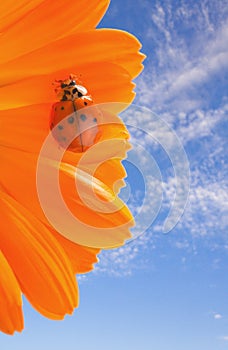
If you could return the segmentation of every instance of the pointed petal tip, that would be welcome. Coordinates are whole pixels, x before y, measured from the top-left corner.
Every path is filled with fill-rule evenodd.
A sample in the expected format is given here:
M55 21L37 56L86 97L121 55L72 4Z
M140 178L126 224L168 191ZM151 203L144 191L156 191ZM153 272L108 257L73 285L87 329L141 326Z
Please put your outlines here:
M23 315L21 319L17 324L13 323L7 327L6 325L6 327L0 326L0 331L6 334L7 335L13 336L17 334L17 333L21 333L24 329L24 326ZM15 313L15 310L14 308L14 312ZM14 314L14 316L16 315Z
M11 335L16 332L21 332L24 326L22 306L22 301L20 288L16 277L14 273L5 256L0 249L0 271L1 269L0 279L0 330L5 333Z
M9 196L1 192L1 196L0 207L5 219L0 236L1 246L4 247L4 253L16 273L18 282L22 291L34 308L41 312L45 316L57 319L61 318L65 313L72 313L73 309L79 305L78 297L79 291L70 261L62 248L48 229L36 218L16 201ZM14 314L15 321L18 325L19 314L16 318ZM4 234L10 230L12 235ZM19 329L22 328L20 323ZM19 246L17 242L20 242Z

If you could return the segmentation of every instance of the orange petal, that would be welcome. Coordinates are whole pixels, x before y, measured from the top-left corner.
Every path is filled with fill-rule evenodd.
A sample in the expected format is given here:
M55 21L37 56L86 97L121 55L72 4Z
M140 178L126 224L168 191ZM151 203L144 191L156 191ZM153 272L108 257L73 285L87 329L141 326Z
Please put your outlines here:
M74 168L61 162L60 185L65 203L70 210L77 223L74 230L74 220L70 221L68 217L63 210L58 211L59 202L58 199L54 205L56 213L53 216L53 222L57 217L59 221L59 227L62 227L61 234L74 242L87 246L106 248L116 247L122 245L126 239L130 238L129 228L133 226L133 219L131 213L121 200L102 182L79 169L75 172ZM73 187L76 180L76 187L75 193ZM59 218L60 212L62 216L62 220ZM49 212L51 216L52 207ZM76 230L77 225L80 229Z
M51 104L43 104L41 105L34 105L21 108L3 111L0 111L0 124L1 128L0 139L0 144L12 148L16 148L30 152L34 152L39 153L41 146L49 132L49 117L51 108Z
M5 131L0 134L0 143L10 147L20 148L29 151L38 153L47 134L48 130L48 117L50 110L49 105L34 105L24 108L0 112L1 128ZM52 232L60 242L69 257L74 268L74 273L84 273L92 270L93 264L97 262L97 258L96 256L100 250L91 248L91 249L74 244L52 230ZM14 135L12 138L12 129L14 131ZM36 210L39 206L39 203L37 203ZM22 182L20 186L24 186ZM30 194L26 192L28 196ZM24 177L22 172L22 176ZM35 187L35 180L34 185Z
M74 166L78 165L83 170L94 176L111 188L115 185L115 192L118 192L119 188L124 185L124 182L118 181L127 176L120 160L125 158L128 147L123 145L123 149L120 149L119 155L116 148L110 147L109 148L103 147L103 141L114 139L127 140L129 136L126 128L120 118L112 114L103 111L103 117L105 124L101 126L100 146L93 150L93 155L90 150L87 158L83 153L65 152L63 161ZM50 111L50 105L34 105L13 110L1 111L0 116L1 124L0 143L11 148L16 148L38 154L45 139L49 131L48 122ZM79 162L83 155L83 162Z
M5 256L15 272L22 291L35 308L42 312L47 317L61 318L67 313L72 313L73 309L78 306L78 290L74 274L69 260L61 247L53 236L45 226L28 211L17 202L5 193L1 191L0 210L3 218L1 223L0 234L0 246Z
M117 30L107 29L100 29L98 30L92 30L87 32L74 34L43 47L18 58L0 65L1 76L0 79L0 86L6 85L25 78L38 75L50 74L60 70L72 67L72 62L77 62L77 66L85 65L97 62L109 62L117 64L123 67L130 74L132 78L136 77L141 71L143 67L141 63L145 56L138 52L142 46L135 37L126 32Z
M0 4L0 29L2 33L5 30L16 21L20 20L30 11L44 1L42 0L30 0L28 3L28 0L9 0L5 1L1 1Z
M74 72L79 75L83 85L88 89L95 103L114 102L120 102L129 103L134 99L134 94L132 91L134 85L131 81L131 77L125 69L112 63L104 62L98 62L85 65L79 65L50 74L31 77L0 88L0 109L9 109L33 104L44 103L54 103L56 99L56 96L54 92L53 82L57 79L68 77L70 72Z
M57 172L58 175L59 164L53 161L44 160L44 164L40 163L41 171L45 172L42 177L40 173L37 175L41 183L39 190L44 192L48 199L46 210L50 211L52 226L57 217L57 223L62 226L58 229L64 236L64 230L73 230L73 236L65 235L69 239L81 245L98 248L119 246L123 244L126 239L130 238L129 227L133 226L133 219L129 211L122 201L115 197L111 190L105 185L81 170L75 174L75 167L65 164L60 164L61 171L60 176L63 194L63 198L70 207L74 216L79 219L71 227L72 221L67 218L55 198L59 193L55 186L59 186L55 178ZM16 200L21 203L37 217L48 225L50 225L41 209L37 194L36 179L36 170L37 156L24 152L13 149L1 147L1 158L3 166L0 175L0 182L9 193L11 193ZM75 187L75 180L76 180L82 194L91 202L92 208L88 207L80 197L78 192L74 191ZM111 211L111 213L105 213L106 210Z
M13 272L3 254L0 249L0 272L1 270L0 279L0 330L5 333L12 334L16 331L22 331L23 327L22 301L20 288ZM7 229L7 234L9 234Z
M55 231L53 229L52 232L55 236L55 237L59 242L66 252L70 260L73 267L75 273L86 273L94 269L93 264L98 262L97 254L99 254L100 250L101 249L95 248L91 248L79 245L72 242L62 236Z
M123 245L125 240L130 238L129 228L134 224L131 213L121 200L102 182L83 171L62 162L59 166L58 162L44 159L40 159L37 177L38 193L44 212L56 230L60 232L63 236L76 243L91 247L109 248ZM58 177L59 175L60 188L58 182ZM58 172L60 166L60 174Z
M109 187L112 188L115 193L119 193L120 189L124 186L125 186L125 183L123 179L127 176L125 169L121 163L121 160L117 159L111 159L113 160L108 160L99 165L96 170L94 174L94 176L104 183Z
M95 146L90 149L84 154L79 154L68 151L64 153L63 161L74 166L75 165L89 174L95 177L104 183L116 193L118 193L121 187L122 187L126 184L122 179L126 177L126 171L120 161L127 157L125 156L130 147L128 142L129 134L122 120L110 111L111 109L116 107L111 104L100 105L99 107L103 114L102 124L100 127L100 138Z
M27 151L28 152L39 153L42 145L49 132L49 123L51 108L51 104L43 104L39 105L34 105L13 109L0 111L0 124L1 128L0 139L0 144L8 147L12 147ZM129 137L127 130L120 118L116 117L113 113L110 117L103 109L103 105L98 105L103 115L103 121L104 125L101 126L101 141L112 138L119 139L125 139ZM72 153L71 155L74 165L81 158L81 154ZM126 104L117 104L117 108L122 109L126 108ZM112 109L112 103L107 107ZM116 104L113 105L116 109Z
M61 0L55 1L51 0L47 0L40 3L37 7L35 2L32 9L27 6L28 12L23 14L23 17L19 12L18 17L14 17L15 21L12 26L8 26L7 30L1 33L0 40L0 47L5 48L0 51L0 61L1 63L5 62L39 48L67 35L80 31L84 31L92 29L98 24L106 11L109 4L109 0L94 0L90 1L86 0L69 1ZM7 22L1 25L6 26Z
M119 159L120 158L114 158L107 160L99 162L101 163L96 164L94 159L94 162L83 162L78 164L78 168L82 169L96 178L102 182L111 189L114 193L118 194L121 187L125 186L125 183L123 179L127 176L125 169L121 162L123 158ZM67 163L73 165L77 164L76 158L73 152L66 152L64 159Z

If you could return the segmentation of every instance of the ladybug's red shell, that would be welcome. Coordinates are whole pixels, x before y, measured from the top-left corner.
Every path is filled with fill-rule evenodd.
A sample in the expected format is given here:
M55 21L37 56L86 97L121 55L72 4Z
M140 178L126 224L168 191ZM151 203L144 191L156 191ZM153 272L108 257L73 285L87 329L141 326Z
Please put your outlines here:
M77 152L83 152L94 144L99 134L99 129L98 122L100 119L101 114L96 106L89 108L84 107L90 107L93 103L92 99L88 96L84 96L74 100L60 101L53 104L51 113L50 122L50 126L53 135L59 144L61 146L70 150Z

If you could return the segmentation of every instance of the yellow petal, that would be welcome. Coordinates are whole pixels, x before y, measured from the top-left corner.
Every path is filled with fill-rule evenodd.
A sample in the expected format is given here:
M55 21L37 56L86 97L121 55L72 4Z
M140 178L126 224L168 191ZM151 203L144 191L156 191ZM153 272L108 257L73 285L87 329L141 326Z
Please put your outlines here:
M0 249L0 272L1 270L0 279L0 330L5 333L12 334L16 331L21 331L23 328L22 300L21 295L21 291L15 276L11 268L8 263ZM7 235L9 233L7 229Z
M3 252L13 269L16 275L22 291L33 305L46 316L55 315L55 318L61 318L67 313L72 313L73 309L78 306L78 290L74 274L69 260L60 245L46 227L26 209L4 192L1 192L0 209L2 217L0 232L0 246Z

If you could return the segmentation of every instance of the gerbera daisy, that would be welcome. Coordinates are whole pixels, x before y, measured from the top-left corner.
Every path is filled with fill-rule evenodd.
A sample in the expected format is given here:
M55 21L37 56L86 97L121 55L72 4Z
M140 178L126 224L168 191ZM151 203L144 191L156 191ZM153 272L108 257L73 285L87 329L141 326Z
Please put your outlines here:
M107 9L109 0L81 0L69 2L62 0L20 0L16 1L6 0L0 4L0 47L0 119L1 123L0 140L1 171L0 178L0 210L1 214L0 231L0 330L9 334L23 330L22 293L41 314L52 319L62 319L66 313L71 313L78 304L78 290L75 274L88 272L92 269L101 248L116 247L122 245L126 239L130 237L129 228L134 220L126 206L119 207L117 193L125 173L120 161L129 147L128 140L129 135L124 125L117 116L111 116L112 123L101 126L101 137L97 144L96 157L88 157L79 165L83 152L78 153L69 149L65 153L58 169L60 185L66 203L73 214L91 227L99 228L94 235L89 234L88 226L74 228L75 234L70 237L65 237L52 226L44 214L39 201L36 184L37 163L43 143L50 132L49 123L50 110L55 98L52 88L53 80L67 78L71 72L77 74L89 90L96 104L110 102L122 102L128 104L134 99L132 79L140 73L144 56L139 53L140 43L131 35L123 31L95 28ZM84 192L88 191L89 197L91 186L107 207L111 202L117 211L104 213L92 209L85 205L77 192L73 190L76 178ZM48 174L58 166L58 162L47 160L45 164L47 177L45 187L48 191ZM117 140L115 150L107 146L107 151L99 148L99 141L109 141L113 138ZM115 231L108 231L109 227L114 227ZM119 180L119 186L112 186ZM110 113L103 114L105 119Z

